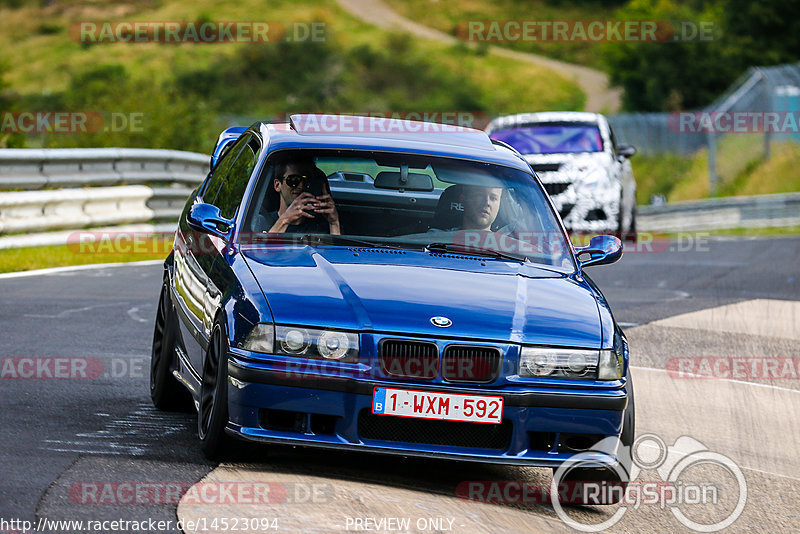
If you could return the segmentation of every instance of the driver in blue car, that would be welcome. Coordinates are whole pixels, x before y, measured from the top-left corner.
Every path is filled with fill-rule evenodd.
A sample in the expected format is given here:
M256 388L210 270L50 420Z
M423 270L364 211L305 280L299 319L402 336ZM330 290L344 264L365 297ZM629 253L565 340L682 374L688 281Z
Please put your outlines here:
M493 187L471 186L465 190L460 199L464 209L461 229L481 230L490 231L498 215L503 192L503 188Z
M273 186L279 197L279 206L277 210L266 214L269 233L319 233L339 235L341 230L338 212L330 192L330 188L323 172L319 170L311 160L291 160L278 163L275 169Z

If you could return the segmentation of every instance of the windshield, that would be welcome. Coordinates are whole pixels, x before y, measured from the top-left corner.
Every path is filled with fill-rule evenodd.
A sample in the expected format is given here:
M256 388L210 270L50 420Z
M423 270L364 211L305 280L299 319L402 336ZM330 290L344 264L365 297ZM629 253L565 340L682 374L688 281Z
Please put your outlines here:
M523 154L541 154L591 152L603 152L603 144L600 132L596 124L556 123L546 123L496 131L491 134L492 138L505 142Z
M568 271L574 270L570 246L544 194L529 173L503 166L439 157L393 153L338 151L282 151L271 156L256 184L240 236L253 236L255 243L296 241L306 243L399 248L484 256L502 260L528 261Z

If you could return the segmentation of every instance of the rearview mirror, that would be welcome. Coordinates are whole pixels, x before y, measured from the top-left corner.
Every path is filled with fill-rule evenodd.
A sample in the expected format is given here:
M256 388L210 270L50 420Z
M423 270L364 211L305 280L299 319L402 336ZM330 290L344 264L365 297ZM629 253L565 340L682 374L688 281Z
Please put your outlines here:
M621 258L622 254L623 244L617 237L608 235L594 236L590 241L590 244L586 247L576 249L576 255L582 268L594 265L600 265L613 264ZM583 255L589 255L588 259L580 260Z
M187 222L190 227L197 231L213 235L224 239L228 239L233 220L222 218L219 208L210 204L202 203L198 203L193 205L187 217ZM219 229L220 224L225 227L224 231Z
M392 171L383 171L378 173L373 184L375 188L386 189L414 191L423 191L428 192L433 191L434 188L432 179L429 175L420 173L404 173Z

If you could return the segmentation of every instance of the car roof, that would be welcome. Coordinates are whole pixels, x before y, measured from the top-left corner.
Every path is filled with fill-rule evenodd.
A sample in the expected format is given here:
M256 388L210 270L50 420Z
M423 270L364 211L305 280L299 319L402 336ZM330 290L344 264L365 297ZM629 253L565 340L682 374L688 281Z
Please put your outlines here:
M489 124L486 128L487 133L504 129L518 127L540 123L555 122L599 123L605 120L602 114L587 112L538 112L534 113L525 113L495 118Z
M260 131L270 152L284 149L323 148L354 150L402 152L450 157L504 165L530 172L527 163L513 150L492 141L484 131L452 125L378 117L347 115L298 114L292 115L289 123L258 123L253 126Z

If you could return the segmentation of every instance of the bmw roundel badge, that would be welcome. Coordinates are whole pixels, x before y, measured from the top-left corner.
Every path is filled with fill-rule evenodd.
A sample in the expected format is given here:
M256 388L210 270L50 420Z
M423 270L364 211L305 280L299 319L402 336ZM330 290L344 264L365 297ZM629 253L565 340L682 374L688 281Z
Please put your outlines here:
M435 326L445 328L443 327L448 327L452 325L452 321L449 318L441 316L435 316L430 319L431 323Z

